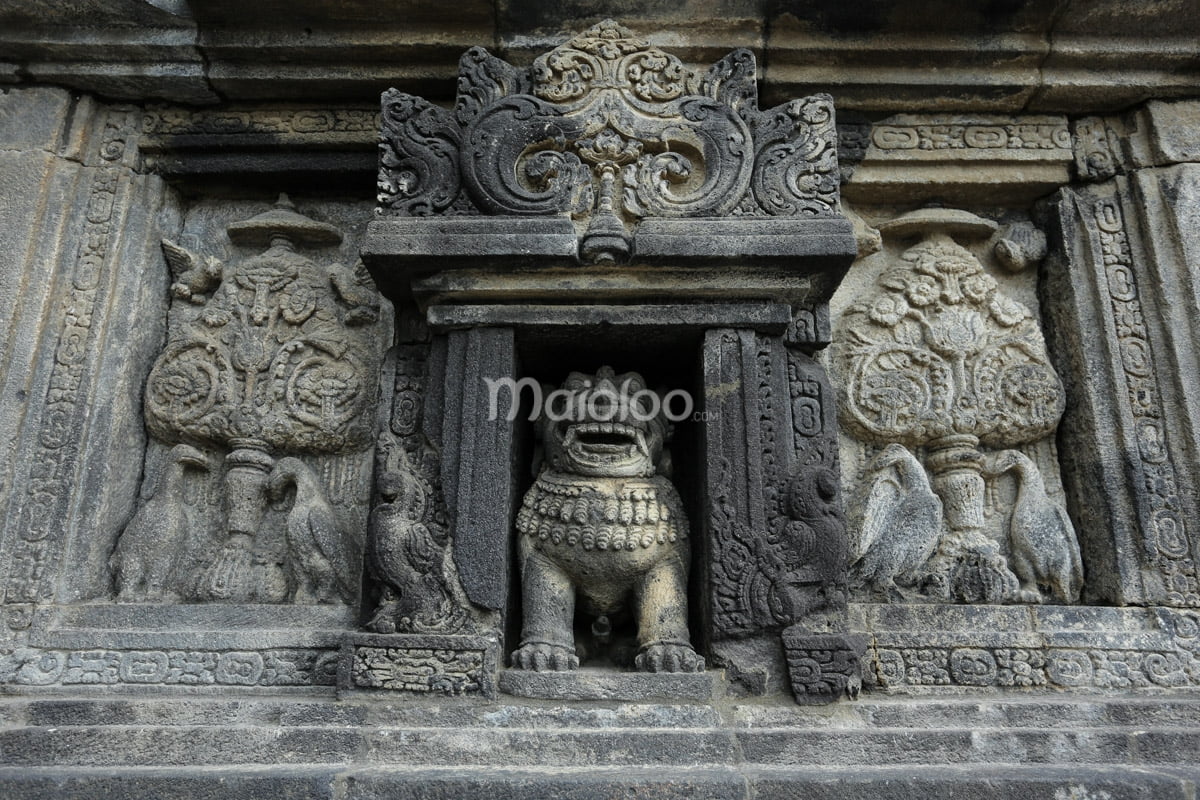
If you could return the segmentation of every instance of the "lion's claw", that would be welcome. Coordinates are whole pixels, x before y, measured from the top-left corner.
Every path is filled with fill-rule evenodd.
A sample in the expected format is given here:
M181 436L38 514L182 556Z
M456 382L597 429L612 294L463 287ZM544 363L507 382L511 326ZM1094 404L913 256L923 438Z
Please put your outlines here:
M541 643L530 643L523 645L511 655L511 664L514 668L539 672L554 671L569 671L579 669L579 658L572 649L564 646Z
M693 650L689 645L672 643L659 643L648 645L636 656L635 666L638 671L649 672L684 672L695 673L704 671L704 659Z

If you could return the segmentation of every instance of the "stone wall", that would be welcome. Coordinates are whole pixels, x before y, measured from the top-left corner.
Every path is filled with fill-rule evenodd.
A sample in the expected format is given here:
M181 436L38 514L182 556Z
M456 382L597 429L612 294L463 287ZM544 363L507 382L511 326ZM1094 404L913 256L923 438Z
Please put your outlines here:
M589 28L593 4L466 3L451 26L440 9L419 1L388 19L372 4L123 3L0 4L0 452L0 689L20 695L84 698L253 694L309 702L330 718L387 703L459 703L519 716L547 707L548 730L622 703L675 720L691 744L738 726L779 728L782 747L820 713L794 705L898 702L905 729L940 702L1046 702L1051 692L1111 705L1164 692L1188 707L1200 682L1200 287L1200 106L1192 16L1184 3L1004 3L968 9L897 0L844 11L823 3L662 4ZM672 391L696 398L695 415L675 421L588 417L564 427L489 414L489 385L509 376L547 393L629 384L659 400ZM1053 800L1135 797L1105 776ZM472 709L453 718L458 733L486 728ZM711 764L726 764L725 745L708 743ZM689 713L718 715L690 732Z

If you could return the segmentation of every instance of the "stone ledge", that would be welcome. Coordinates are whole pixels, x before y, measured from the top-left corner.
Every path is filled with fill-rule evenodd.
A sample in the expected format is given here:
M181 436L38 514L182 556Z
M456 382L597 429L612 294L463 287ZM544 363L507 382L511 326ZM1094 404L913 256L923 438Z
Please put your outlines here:
M652 673L620 672L586 669L564 672L538 672L512 669L502 672L498 678L501 692L520 697L566 701L583 700L597 700L627 702L642 702L659 700L710 701L723 695L725 687L722 673L710 671L701 673Z
M763 98L772 103L819 87L836 95L839 108L872 111L1116 111L1147 99L1195 96L1195 18L1176 4L1157 13L1131 14L1122 0L1094 0L1088 9L1060 15L1051 3L1020 2L996 8L961 5L933 20L918 0L899 0L848 16L838 5L756 4L694 4L625 9L620 20L696 63L710 62L738 45L752 48L763 64ZM71 14L76 5L39 4L24 13L0 11L0 48L36 79L131 100L166 97L211 105L226 99L347 99L370 102L389 84L437 100L452 94L459 53L468 46L486 41L500 55L520 61L562 40L562 29L582 27L605 16L596 4L539 4L519 10L475 2L459 8L453 25L446 24L442 6L424 1L396 17L364 12L367 4L320 4L309 0L273 14L262 5L195 4L193 18L158 13L147 19L150 3L111 4L101 13Z
M864 669L864 683L877 689L906 692L979 691L1002 689L1115 690L1200 689L1200 614L1194 611L1155 607L999 606L851 604L851 629L870 637Z
M468 764L441 766L298 765L134 767L0 767L0 786L11 800L54 797L58 800L93 800L97 797L134 798L189 797L199 800L235 797L309 798L345 800L392 797L437 799L486 797L490 800L524 800L537 796L587 800L620 796L736 800L758 797L835 800L938 800L1006 800L1025 797L1040 800L1191 800L1199 771L1193 765L1057 764L1047 765L916 765L892 766L853 764L831 767L742 765L595 767L581 764L548 770L522 766L483 766Z

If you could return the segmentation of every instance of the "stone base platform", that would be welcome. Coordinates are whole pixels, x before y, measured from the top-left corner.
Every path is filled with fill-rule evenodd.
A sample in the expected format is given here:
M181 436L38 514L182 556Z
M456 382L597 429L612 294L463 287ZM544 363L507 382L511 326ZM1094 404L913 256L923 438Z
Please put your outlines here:
M773 798L971 800L1193 800L1200 775L1200 699L1176 694L1135 699L1043 692L1017 698L951 699L885 697L812 708L726 699L707 703L591 703L572 707L536 700L343 698L179 697L151 699L8 699L0 701L0 794L6 798L281 798L568 798Z
M102 648L103 637L131 625L126 612L79 611L20 652L0 657L0 666L13 673L0 700L0 798L192 798L338 798L488 798L758 798L842 800L1196 800L1200 769L1200 619L1196 611L1158 608L902 606L855 604L849 609L853 632L867 641L862 698L802 707L786 695L744 696L716 668L699 675L653 676L585 669L566 675L500 670L498 643L492 638L337 634L330 619L303 630L284 619L257 640L237 620L200 618L179 631L148 618L141 631L122 632L118 649Z
M565 700L599 700L641 702L658 700L709 701L718 699L727 689L721 674L716 672L688 673L639 673L585 668L568 672L535 672L520 670L506 670L500 674L499 685L502 692L516 697Z

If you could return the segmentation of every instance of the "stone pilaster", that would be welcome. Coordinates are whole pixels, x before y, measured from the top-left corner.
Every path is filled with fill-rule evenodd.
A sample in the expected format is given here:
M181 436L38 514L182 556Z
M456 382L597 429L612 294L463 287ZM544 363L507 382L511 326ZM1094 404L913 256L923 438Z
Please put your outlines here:
M1200 607L1200 579L1196 566L1200 545L1197 504L1200 439L1200 339L1196 266L1200 256L1199 165L1148 166L1156 152L1161 163L1178 160L1179 148L1143 146L1140 153L1106 165L1107 181L1059 191L1049 206L1054 258L1048 269L1044 288L1051 346L1068 382L1068 405L1060 437L1066 487L1078 520L1090 601ZM1143 128L1141 135L1157 142L1171 131L1165 128ZM1096 143L1080 138L1080 146L1094 152Z
M140 112L132 108L108 107L52 89L12 90L0 98L0 128L8 149L2 152L0 246L7 259L0 282L3 392L0 401L0 562L6 621L10 632L28 627L35 605L82 599L105 591L107 553L135 503L145 441L141 418L141 391L154 351L161 345L165 324L163 310L167 275L156 247L163 215L168 221L176 214L164 182L136 169Z
M447 333L443 402L445 410L442 431L442 476L455 544L454 558L468 600L483 608L504 613L507 608L512 519L516 488L513 464L514 421L506 418L507 407L500 401L497 416L490 415L488 379L510 378L517 375L514 333L512 329L483 327Z

